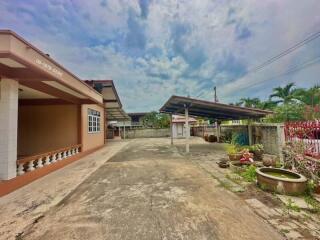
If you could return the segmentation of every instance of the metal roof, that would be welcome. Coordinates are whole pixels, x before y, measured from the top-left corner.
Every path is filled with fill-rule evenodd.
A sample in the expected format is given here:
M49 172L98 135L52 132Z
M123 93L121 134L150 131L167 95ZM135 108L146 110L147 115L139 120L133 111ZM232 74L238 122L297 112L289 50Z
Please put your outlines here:
M272 113L272 111L263 110L254 108L248 108L219 103L195 99L187 97L177 96L171 96L169 99L160 110L160 112L176 114L184 114L186 106L189 110L189 115L203 117L211 119L226 120L233 120L255 118L260 118Z

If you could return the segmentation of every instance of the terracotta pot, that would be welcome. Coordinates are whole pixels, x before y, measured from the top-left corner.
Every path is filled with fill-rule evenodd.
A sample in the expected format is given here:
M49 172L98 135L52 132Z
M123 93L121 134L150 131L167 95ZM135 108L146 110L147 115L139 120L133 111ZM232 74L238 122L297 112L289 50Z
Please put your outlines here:
M237 153L235 154L228 154L229 160L232 161L239 161L242 157L242 153Z
M315 185L314 191L315 192L313 193L320 194L320 185L319 183L316 187Z

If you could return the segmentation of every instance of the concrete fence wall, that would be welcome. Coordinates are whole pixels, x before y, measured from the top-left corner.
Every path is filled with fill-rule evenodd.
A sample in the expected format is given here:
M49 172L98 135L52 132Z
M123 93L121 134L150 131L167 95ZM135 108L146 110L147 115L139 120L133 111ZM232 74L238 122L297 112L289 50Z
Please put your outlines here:
M281 149L285 143L284 128L284 124L258 123L253 123L248 125L243 124L239 125L221 125L221 135L224 136L231 135L234 133L243 133L248 134L249 144L263 144L266 154L273 154L278 155L281 153ZM216 129L199 127L195 130L194 135L202 137L205 134L212 135L216 135Z
M143 128L145 129L138 128L140 129L126 129L125 134L126 136L124 137L129 138L157 138L166 137L170 137L170 130L169 128L161 129ZM123 130L121 133L121 137L123 137Z

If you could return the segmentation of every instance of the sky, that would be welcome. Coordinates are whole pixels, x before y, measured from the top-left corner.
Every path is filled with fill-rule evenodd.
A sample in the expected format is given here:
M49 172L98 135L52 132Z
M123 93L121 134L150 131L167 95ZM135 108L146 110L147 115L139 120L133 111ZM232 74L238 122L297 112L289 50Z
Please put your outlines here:
M189 96L207 100L214 100L213 87L216 86L219 101L225 103L235 102L244 97L258 97L265 100L271 93L273 88L293 82L299 87L310 87L320 82L320 37L257 72L249 71L253 68L314 33L320 31L320 0L314 0L202 0L77 0L0 0L0 29L11 29L46 53L82 79L113 79L125 110L131 112L158 110L171 95ZM298 66L303 66L311 61L315 63L303 69L289 74L283 74Z

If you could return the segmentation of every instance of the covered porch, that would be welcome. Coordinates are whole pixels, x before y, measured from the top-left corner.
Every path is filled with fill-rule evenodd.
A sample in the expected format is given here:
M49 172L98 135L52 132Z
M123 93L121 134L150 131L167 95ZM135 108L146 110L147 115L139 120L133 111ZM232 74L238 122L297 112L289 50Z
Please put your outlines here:
M7 180L31 172L75 155L83 151L96 147L95 138L92 142L87 130L88 120L88 109L93 109L100 112L103 120L104 116L102 100L101 95L55 61L49 55L44 53L13 32L6 30L0 30L0 132L1 137L0 146L0 180ZM103 135L103 131L99 124L99 133Z

